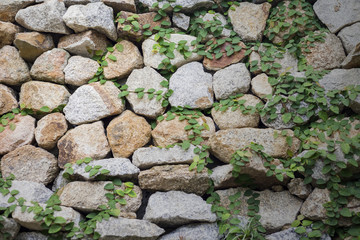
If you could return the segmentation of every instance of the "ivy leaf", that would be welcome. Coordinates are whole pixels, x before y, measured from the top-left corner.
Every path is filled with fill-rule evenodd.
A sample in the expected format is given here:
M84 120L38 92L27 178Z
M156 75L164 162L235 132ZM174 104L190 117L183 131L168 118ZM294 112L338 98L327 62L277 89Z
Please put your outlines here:
M111 53L108 57L109 59L113 61L117 61L117 58L113 55Z
M122 44L116 44L116 48L119 52L123 52L124 48Z
M351 217L352 215L352 214L348 208L343 208L340 212L341 215L345 217Z
M44 106L40 108L40 111L48 113L49 111L50 113L50 108L46 106Z
M66 223L66 219L62 217L56 217L54 221L54 223L59 224L65 224Z
M85 172L89 172L92 168L92 166L86 166L85 168Z
M349 144L344 142L342 143L341 144L341 148L344 154L348 154L350 152L350 148L351 149Z
M288 123L291 119L292 115L291 113L285 113L282 117L282 119L284 123Z
M109 183L105 185L104 188L106 190L113 190L114 188L114 184L113 183Z
M120 214L120 209L110 209L108 213L113 216L118 217Z
M50 232L50 234L59 232L62 228L63 227L59 224L55 224L51 226L48 232L49 234Z
M89 177L95 176L99 171L98 169L92 169L89 174Z
M330 110L336 114L339 114L339 107L337 106L330 106Z

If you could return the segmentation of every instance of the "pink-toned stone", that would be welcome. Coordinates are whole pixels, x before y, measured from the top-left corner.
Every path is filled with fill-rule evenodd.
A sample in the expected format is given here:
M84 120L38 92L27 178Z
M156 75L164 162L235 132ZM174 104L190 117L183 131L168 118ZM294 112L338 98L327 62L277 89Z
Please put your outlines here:
M6 45L11 45L13 42L15 38L15 35L21 31L21 28L18 26L9 22L4 22L0 21L0 48L1 48Z
M9 87L5 86L7 85L0 84L0 115L11 111L12 109L17 107L18 105L18 104L14 90L13 90Z

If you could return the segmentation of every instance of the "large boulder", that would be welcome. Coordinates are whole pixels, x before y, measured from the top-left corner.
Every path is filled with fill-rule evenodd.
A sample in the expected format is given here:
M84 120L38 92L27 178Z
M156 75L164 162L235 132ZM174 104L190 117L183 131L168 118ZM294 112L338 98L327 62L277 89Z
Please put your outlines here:
M272 94L273 89L272 88L272 87L268 81L268 76L264 73L263 73L254 77L251 81L251 89L252 93L256 95L258 97L264 100L266 100L266 96Z
M360 43L360 22L357 22L350 26L343 28L338 34L338 36L341 40L345 49L348 54L353 50L358 43Z
M356 68L360 68L360 42L359 42L354 49L350 52L341 65L343 66L341 67L345 69Z
M9 22L4 22L0 21L0 48L1 48L6 45L12 45L13 42L15 38L15 35L21 31L21 28L18 26ZM1 5L0 7L1 9Z
M71 85L75 86L79 86L83 85L87 83L94 77L97 72L100 65L94 60L85 57L79 56L72 56L68 61L68 63L64 69L65 79L65 83Z
M2 0L0 3L0 21L10 22L14 22L15 21L15 17L18 11L21 9L25 8L29 5L33 4L35 0Z
M18 107L18 103L16 97L15 91L11 88L6 86L7 85L0 84L0 115L2 115L5 113L9 112L13 109Z
M330 196L330 191L327 189L323 189L315 188L311 193L303 204L300 211L302 215L312 220L323 220L327 218L326 212L327 212L323 205L324 204L331 201Z

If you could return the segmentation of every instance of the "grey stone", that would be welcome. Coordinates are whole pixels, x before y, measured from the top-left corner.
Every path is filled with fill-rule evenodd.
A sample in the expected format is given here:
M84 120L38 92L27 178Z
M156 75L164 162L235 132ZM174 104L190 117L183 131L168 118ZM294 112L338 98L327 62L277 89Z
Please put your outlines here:
M356 23L353 24L353 25L343 28L337 35L341 40L345 49L348 54L353 50L358 43L360 43L360 22Z
M149 240L155 240L166 231L151 222L145 220L133 219L128 219L120 217L116 218L111 217L109 220L104 220L101 222L97 223L95 231L100 234L100 239L109 240L113 239L122 240L126 240L133 239L140 240L144 239Z
M341 65L343 66L341 67L345 69L356 68L360 68L360 43L358 43L354 49L350 52Z
M174 13L172 19L173 24L177 27L181 29L186 31L189 28L190 24L190 17L182 13Z
M288 229L267 235L265 238L267 240L300 240L300 239L305 236L296 233L295 230L297 229L293 228L288 228ZM320 238L320 240L331 240L331 238L328 234L324 233L323 233ZM311 228L306 228L307 232L311 232Z
M0 84L0 115L2 115L5 113L9 112L13 109L18 107L18 103L16 97L15 91L11 88L6 86L7 85Z
M58 175L53 182L52 188L52 192L53 190L54 192L63 187L67 185L70 181L70 180L63 177L64 171L65 170L61 170Z
M48 237L40 233L36 232L23 232L19 234L15 239L16 240L48 240Z
M211 74L205 72L201 63L197 62L193 62L185 65L181 67L174 73L170 79L169 84L169 88L173 90L173 94L170 96L169 101L172 106L183 106L188 105L192 108L196 108L205 109L211 107L213 103L213 93L212 84L213 80Z
M268 76L264 73L258 75L251 80L251 89L252 93L256 95L258 97L264 100L266 100L266 96L272 94L272 88L269 82L268 81Z
M26 82L31 80L30 75L29 69L25 61L21 57L18 51L15 47L10 46L6 45L0 49L0 55L2 56L0 60L0 83L8 85L20 85Z
M229 66L216 72L213 77L213 87L216 99L218 100L225 99L233 95L241 93L245 93L249 90L250 86L251 76L250 78L250 73L246 67L244 63L238 63Z
M121 11L135 12L136 14L136 7L135 0L100 0L103 2L107 5L113 8L114 9L114 13L117 13Z
M72 5L80 5L78 4L84 5L90 3L101 2L101 0L63 0L65 4L66 7L68 7ZM40 0L42 1L44 0Z
M352 24L356 22L360 21L360 2L357 0L344 0L340 2L336 0L317 0L313 7L314 10L317 16L329 29L332 33L336 33L344 27Z
M9 239L11 240L14 239L17 235L20 229L20 225L13 219L2 216L2 221L1 219L0 223L2 226L0 230L0 240L4 240Z
M236 182L235 179L232 174L233 169L233 165L229 164L225 164L227 165L216 166L218 167L213 168L210 177L214 184L214 188L217 189L221 189L234 187L238 187L239 185L240 184Z
M287 186L289 190L290 193L302 199L306 199L310 193L311 193L312 189L310 185L305 185L303 179L299 178L295 178L290 181Z
M324 204L331 201L330 197L330 193L328 189L323 189L315 188L303 204L301 208L300 213L306 217L312 220L322 220L327 218L326 212L327 212L323 205Z
M137 179L138 174L140 173L140 169L135 166L131 163L129 159L123 158L110 158L108 159L96 160L92 161L88 164L76 165L73 166L74 172L73 177L86 181L93 180L97 177L102 176L102 179L109 179L118 178L122 180L132 180ZM85 166L92 166L90 167L99 166L103 166L98 173L90 177L90 173L85 171ZM101 170L105 169L111 171L105 175L101 174Z
M18 23L24 27L28 29L40 32L46 32L64 34L69 34L70 30L66 26L63 20L63 16L66 10L64 3L57 0L48 0L46 2L25 8L18 11L15 18Z
M153 4L157 2L157 0L139 0L139 2L148 7L150 11L155 11L163 7L164 4L169 3L171 7L167 8L166 10L167 12L171 12L173 8L177 5L179 5L183 8L179 11L187 13L191 13L200 8L209 8L214 4L213 0L178 0L174 2L163 1L159 3L158 7L152 8Z
M146 211L143 219L148 220L158 225L163 226L169 226L173 227L190 223L197 222L216 222L216 215L211 212L211 205L206 203L202 198L194 194L188 194L183 192L177 191L171 191L169 192L157 192L150 196Z
M94 77L97 72L97 71L100 66L97 62L91 59L80 56L72 56L68 61L68 63L64 69L65 79L65 83L70 85L79 86L86 84L90 80Z
M157 165L180 164L191 164L195 155L194 151L195 147L194 145L191 145L188 150L183 150L180 146L176 145L170 149L164 148L152 147L140 148L135 151L132 157L133 164L141 169L147 169Z
M46 188L44 184L35 182L27 181L20 181L14 180L13 182L12 180L12 185L9 189L9 191L16 190L20 191L19 192L16 196L19 200L19 198L23 198L27 200L28 202L33 201L35 201L41 203L45 203L53 194L53 193L50 189ZM9 199L11 195L9 194L5 196L4 197L1 193L0 198L0 207L9 207L14 204L12 203L8 203L8 199Z
M117 39L117 34L113 19L113 9L107 6L101 2L96 3L90 3L86 5L74 5L69 7L63 17L63 19L67 26L74 30L76 32L81 32L92 29L104 34L111 40L116 41Z
M138 88L144 88L144 92L146 92L150 89L155 89L155 92L160 91L164 91L160 95L165 95L168 89L162 86L161 85L161 81L168 81L163 77L156 71L152 68L146 67L142 69L134 69L127 79L126 84L128 87L129 94L126 97L135 113L142 115L149 118L154 119L158 116L164 113L165 109L162 105L162 98L159 102L156 98L158 96L156 95L151 99L149 99L149 94L147 93L144 94L143 98L139 99L135 90Z
M112 115L119 114L125 109L125 107L121 99L117 98L120 91L111 81L108 81L104 84L100 84L99 82L95 82L90 84L79 87L70 97L68 103L63 110L66 118L71 124L79 125L85 123L93 122Z
M2 0L0 3L0 21L10 22L14 22L15 21L15 17L17 13L19 10L24 8L33 3L34 3L34 0Z
M215 240L219 239L219 231L218 227L216 223L200 223L198 224L191 224L180 227L173 231L167 234L160 237L159 240L178 240L182 238L186 239L187 240L199 240L197 239L206 240Z

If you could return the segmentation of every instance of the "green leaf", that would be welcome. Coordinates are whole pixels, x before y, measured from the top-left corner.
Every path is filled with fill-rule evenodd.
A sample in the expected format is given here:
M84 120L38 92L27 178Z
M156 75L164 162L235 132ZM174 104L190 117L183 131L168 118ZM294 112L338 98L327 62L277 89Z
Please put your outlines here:
M343 208L340 212L341 215L345 217L351 217L352 215L352 214L348 208Z
M115 179L112 181L114 185L119 186L120 186L122 185L122 181L119 179Z
M113 190L114 188L114 184L113 183L109 183L105 185L104 188L104 189L109 190Z
M281 182L283 181L283 175L280 173L275 175L277 179Z
M284 113L286 114L282 115L282 119L284 123L288 123L291 119L292 115L291 113Z
M92 166L86 166L85 168L85 172L89 172L92 168Z
M349 230L348 229L348 233L352 236L356 237L360 236L360 225L354 225L356 226L351 226Z
M119 52L123 52L124 48L124 46L123 45L118 43L119 44L116 44L115 48L116 46L116 48Z
M108 213L113 216L118 217L120 214L120 209L110 209Z
M321 237L322 235L322 234L319 230L316 230L312 231L308 233L308 237L312 238L317 237Z
M62 217L56 217L54 221L55 224L65 224L66 223L66 219Z
M92 169L89 174L89 177L95 176L99 171L98 169Z
M51 226L48 232L49 234L50 232L50 234L59 232L62 228L62 226L58 224L55 224Z
M336 114L339 114L339 107L337 106L330 106L330 110Z
M113 55L111 53L108 57L109 59L113 61L117 61L117 58Z
M123 28L124 31L130 31L132 27L129 25L125 25Z
M351 148L349 144L344 142L342 143L341 144L341 148L344 154L348 154L349 153Z
M50 108L46 106L44 106L40 108L40 111L48 113L46 112L50 112Z

